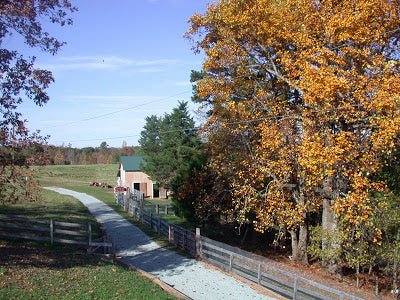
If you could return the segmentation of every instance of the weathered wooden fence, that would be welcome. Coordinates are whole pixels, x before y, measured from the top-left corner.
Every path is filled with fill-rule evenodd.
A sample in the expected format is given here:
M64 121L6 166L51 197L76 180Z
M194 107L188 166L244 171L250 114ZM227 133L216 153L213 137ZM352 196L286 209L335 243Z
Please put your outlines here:
M122 195L116 195L116 200L123 209L126 205L129 209L127 211L138 220L148 225L155 231L163 235L168 237L170 242L179 246L192 256L201 259L221 268L226 271L233 273L256 283L289 299L313 300L316 299L329 300L333 299L342 300L359 300L363 299L332 288L327 286L272 266L266 258L242 250L200 235L200 230L196 228L196 234L179 226L170 224L157 215L142 209L140 205L133 198L125 197Z
M53 220L48 220L44 221L40 220L35 220L19 216L4 215L0 215L0 237L24 239L36 241L46 241L52 243L73 244L87 247L88 253L94 253L99 250L103 250L103 252L111 254L114 252L112 243L110 237L104 236L93 240L92 225L89 221L87 224L66 222L61 222Z
M363 299L346 293L283 270L277 268L270 265L264 257L256 255L214 240L201 236L199 243L199 256L203 259L227 271L238 275L256 283L290 299L338 299L342 300L349 299L358 300Z
M126 194L118 193L116 195L116 201L120 207L127 211L132 216L137 220L146 224L159 234L166 236L169 240L169 242L178 246L194 257L196 256L196 239L194 233L179 226L171 224L161 218L159 212L157 215L157 208L154 214L152 210L147 210L143 205L143 198L131 196L137 194L138 191L134 191Z
M151 212L156 214L159 215L175 215L175 213L174 209L172 205L164 205L156 204L148 205L148 204L144 206L144 210L148 211L146 212Z

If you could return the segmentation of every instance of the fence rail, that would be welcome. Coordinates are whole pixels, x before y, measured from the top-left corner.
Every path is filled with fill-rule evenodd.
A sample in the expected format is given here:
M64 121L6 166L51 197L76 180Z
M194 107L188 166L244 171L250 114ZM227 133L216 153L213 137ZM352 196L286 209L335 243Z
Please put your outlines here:
M52 244L57 243L78 245L87 247L89 253L93 253L102 248L104 253L114 253L113 244L108 236L104 236L93 240L92 229L92 225L90 222L86 224L79 223L63 222L51 220L41 221L43 220L35 220L18 216L0 215L0 237L15 238L38 241L46 241Z
M147 204L144 206L144 210L154 213L158 215L175 215L175 213L174 209L172 205L168 205L152 204L151 205Z
M196 234L179 226L170 224L159 216L143 209L139 202L130 197L126 197L122 194L116 194L116 201L122 208L129 207L128 213L138 220L148 225L155 231L165 236L168 236L169 241L183 249L192 256L200 258L224 270L238 275L273 291L289 299L312 300L316 299L327 300L335 299L340 300L363 300L357 297L285 271L272 266L266 258L242 250L200 235L200 230L196 228Z
M159 214L153 213L153 210L148 210L143 205L143 198L131 195L136 195L139 191L129 191L129 189L127 194L119 193L115 194L117 204L137 220L146 224L158 233L167 237L168 237L170 243L174 244L181 248L194 257L196 257L196 238L194 233L179 226L171 224L161 218ZM164 212L169 212L164 210ZM156 208L155 212L157 212Z
M336 299L344 300L346 299L359 300L363 299L354 296L307 279L269 265L265 258L242 250L210 239L202 236L200 238L200 257L205 260L229 272L236 274L267 288L275 292L290 299L321 299L325 300Z

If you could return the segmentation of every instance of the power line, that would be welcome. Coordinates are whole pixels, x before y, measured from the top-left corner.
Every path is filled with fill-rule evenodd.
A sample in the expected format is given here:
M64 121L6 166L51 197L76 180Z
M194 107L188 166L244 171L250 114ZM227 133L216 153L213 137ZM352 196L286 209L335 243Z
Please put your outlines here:
M144 106L154 103L163 101L174 97L179 96L191 91L192 90L187 90L170 96L161 98L151 101L133 106L121 109L107 113L79 120L66 123L57 125L53 125L52 128L57 127L62 127L71 125L96 119L101 118L112 115L131 110ZM51 127L47 127L43 129L50 128Z
M285 118L289 117L285 115L285 116L281 116L267 117L248 120L243 120L225 123L222 124L225 125L232 125L243 124L247 124L264 120L268 120L280 118ZM84 142L99 141L103 141L117 139L129 138L136 137L140 136L140 134L134 134L136 135L132 135L113 137L109 137L90 139L73 140L69 141L70 143L75 142ZM161 131L160 134L179 132L193 131L197 131L201 129L201 127L195 127L193 128L187 128L172 130L165 131Z
M275 116L265 117L247 120L241 120L230 122L221 122L221 125L227 126L232 125L244 124L248 124L265 120L288 119L297 119L301 118L297 115L281 115ZM71 140L70 143L75 142L81 142L102 141L120 139L136 137L140 137L140 134L136 134L132 135L113 137L107 137L91 139ZM175 132L196 131L200 130L202 127L195 127L193 128L187 128L172 130L165 131L161 131L160 134L171 133ZM333 107L328 109L328 111L337 111L345 108ZM349 106L357 108L361 105L354 104ZM316 110L316 108L313 109Z

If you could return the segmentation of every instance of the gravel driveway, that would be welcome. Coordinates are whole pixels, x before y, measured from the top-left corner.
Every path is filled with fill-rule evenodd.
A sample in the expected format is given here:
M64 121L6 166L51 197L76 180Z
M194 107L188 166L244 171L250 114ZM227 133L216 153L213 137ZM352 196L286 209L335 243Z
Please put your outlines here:
M252 299L277 299L259 293L244 283L217 270L209 268L203 263L194 259L190 259L175 252L161 247L150 239L145 233L118 214L110 207L94 197L81 193L61 188L54 187L45 188L57 192L61 194L73 196L84 204L95 217L99 223L102 223L108 234L112 237L115 244L116 254L123 262L149 273L171 286L182 293L193 299L239 299L243 300Z

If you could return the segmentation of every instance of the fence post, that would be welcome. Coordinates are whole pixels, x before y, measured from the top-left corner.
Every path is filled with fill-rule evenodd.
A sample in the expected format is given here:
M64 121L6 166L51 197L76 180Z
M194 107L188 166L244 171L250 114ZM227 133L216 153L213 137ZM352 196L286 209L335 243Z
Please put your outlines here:
M90 246L92 242L92 227L90 222L88 222L88 245Z
M200 228L196 228L195 236L196 250L196 256L195 254L196 258L202 257L201 256L201 244L200 246L201 235Z
M50 239L51 245L53 245L54 239L54 222L51 218L50 223Z
M171 243L172 239L172 226L173 225L169 224L169 231L168 235L169 243Z
M156 232L161 233L161 219L159 215L158 217L157 229L158 231Z
M165 209L165 215L168 215L168 205L166 205L164 209Z
M233 255L234 254L230 253L229 266L229 271L232 272L233 262Z
M293 298L291 299L296 300L297 295L298 283L298 277L296 276L294 281L293 292Z
M124 211L128 211L129 199L128 195L127 197L124 198Z
M261 285L261 265L259 262L258 267L258 284Z
M156 207L156 214L159 215L159 204L156 204L155 209Z
M151 215L153 215L151 211L150 214L150 226L153 231L153 216Z

